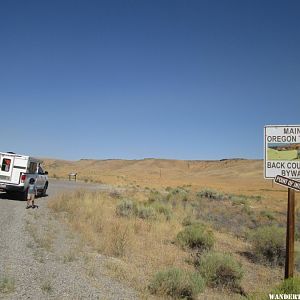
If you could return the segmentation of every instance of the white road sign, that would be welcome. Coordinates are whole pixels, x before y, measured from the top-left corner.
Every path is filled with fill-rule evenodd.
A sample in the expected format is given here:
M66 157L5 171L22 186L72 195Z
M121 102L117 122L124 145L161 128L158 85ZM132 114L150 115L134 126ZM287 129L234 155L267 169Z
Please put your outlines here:
M278 175L286 177L295 179L300 178L300 125L269 125L264 127L264 175L266 179L274 179Z

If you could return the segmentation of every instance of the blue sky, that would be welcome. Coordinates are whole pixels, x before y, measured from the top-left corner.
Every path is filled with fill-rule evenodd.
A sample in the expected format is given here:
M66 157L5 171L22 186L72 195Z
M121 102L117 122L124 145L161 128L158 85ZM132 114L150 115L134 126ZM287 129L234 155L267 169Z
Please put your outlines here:
M234 1L213 0L181 1L174 0L66 1L0 1L0 55L1 151L12 151L44 157L52 157L68 159L93 158L114 158L137 159L147 157L187 159L217 159L234 157L263 158L263 126L267 124L300 124L300 2L296 0Z

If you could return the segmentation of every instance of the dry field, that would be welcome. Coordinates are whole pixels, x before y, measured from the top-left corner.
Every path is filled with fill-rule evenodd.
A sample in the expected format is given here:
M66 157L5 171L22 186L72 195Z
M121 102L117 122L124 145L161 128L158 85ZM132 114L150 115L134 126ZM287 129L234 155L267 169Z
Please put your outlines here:
M263 178L263 160L234 160L212 161L192 161L172 160L154 159L132 160L87 160L71 161L48 159L44 159L45 168L49 171L50 177L63 178L67 178L69 173L74 172L78 172L78 179L90 182L98 182L127 187L132 186L156 188L177 187L177 186L190 185L193 190L198 190L206 188L211 188L222 192L229 193L249 195L261 195L265 200L260 204L266 209L284 212L286 207L286 190Z
M161 289L166 290L160 286L151 296L151 285L158 271L176 267L187 274L197 274L201 268L196 262L206 255L191 246L183 246L179 243L178 234L190 226L200 223L205 226L204 232L209 229L214 235L214 243L208 252L228 254L241 266L243 274L241 279L236 279L238 283L232 287L232 276L227 274L231 279L224 285L207 283L200 293L198 299L264 299L265 295L281 282L283 271L282 263L261 261L255 253L250 235L264 226L275 226L279 228L278 235L285 229L286 190L263 179L263 162L259 160L189 161L161 160L151 159L127 161L121 160L110 160L100 161L94 160L64 161L45 159L44 163L51 177L66 178L68 173L77 172L79 179L90 182L100 182L126 188L116 193L79 191L72 193L62 194L48 204L59 215L76 231L82 234L82 238L97 252L111 257L107 264L108 274L126 282L139 291L142 297L161 297ZM206 189L214 189L219 193L212 194L200 193ZM282 241L275 233L274 238L279 245ZM297 259L297 267L300 267L300 260Z
M141 293L141 297L150 298L149 285L157 271L175 267L195 273L197 269L194 264L195 252L190 249L182 247L177 243L177 234L183 230L189 217L207 225L214 234L215 242L211 250L232 255L242 266L243 272L243 278L241 282L241 291L255 298L250 299L259 299L262 292L270 290L281 281L283 272L281 267L261 264L254 262L248 257L252 247L245 237L251 225L251 221L254 217L262 224L269 224L269 217L249 213L247 204L223 200L229 203L216 200L199 199L193 192L188 192L189 204L177 193L166 202L161 197L167 194L150 191L143 193L132 188L129 192L117 193L79 191L60 195L48 204L57 214L63 213L64 220L76 231L82 234L82 238L97 252L113 258L107 262L107 271L109 275L126 282ZM241 293L223 287L215 289L208 285L198 299L242 299ZM129 203L136 203L140 208L139 213L134 214ZM127 205L118 215L118 207L125 201ZM236 213L247 219L243 225L240 217L235 220ZM215 211L216 218L210 218ZM261 200L252 200L256 202ZM224 204L223 208L220 204Z

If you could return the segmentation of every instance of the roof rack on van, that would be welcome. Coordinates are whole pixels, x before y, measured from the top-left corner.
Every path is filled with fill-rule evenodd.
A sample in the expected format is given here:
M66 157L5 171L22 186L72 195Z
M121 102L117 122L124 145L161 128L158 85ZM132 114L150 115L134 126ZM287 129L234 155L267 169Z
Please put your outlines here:
M10 151L5 152L11 154L15 154L17 153Z

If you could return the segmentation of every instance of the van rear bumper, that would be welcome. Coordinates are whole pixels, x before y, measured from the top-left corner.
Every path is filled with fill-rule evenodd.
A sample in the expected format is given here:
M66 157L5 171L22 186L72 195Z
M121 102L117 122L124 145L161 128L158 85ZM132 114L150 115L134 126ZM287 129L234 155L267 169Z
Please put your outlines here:
M20 186L22 185L17 185L9 184L4 182L0 182L0 191L11 192L23 192L25 188L24 189L24 185Z

